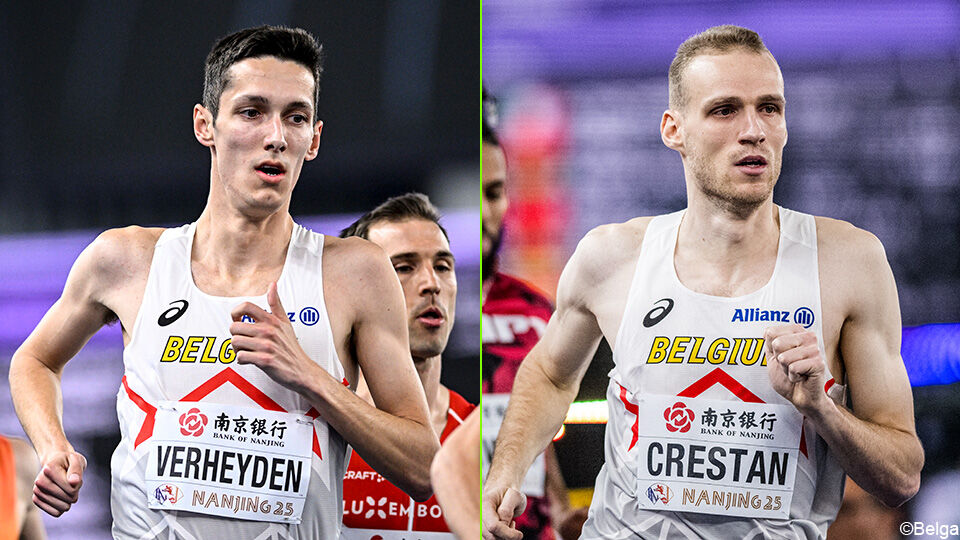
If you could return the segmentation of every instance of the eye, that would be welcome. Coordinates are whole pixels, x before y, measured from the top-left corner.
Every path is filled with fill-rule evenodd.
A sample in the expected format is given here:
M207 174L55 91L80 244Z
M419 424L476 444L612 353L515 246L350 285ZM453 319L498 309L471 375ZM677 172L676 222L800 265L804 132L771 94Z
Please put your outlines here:
M399 274L408 273L413 271L413 266L412 266L408 264L400 264L394 266L395 271Z
M780 107L776 105L772 104L766 104L761 106L761 112L768 114L775 114L780 111Z
M258 117L261 113L255 109L243 109L238 113L242 116L250 119Z
M734 108L730 106L722 106L713 110L712 113L715 116L723 117L727 117L731 115L735 112Z
M291 116L290 117L291 121L296 124L303 124L308 122L308 117L302 114L295 114Z
M504 196L504 189L502 185L495 185L489 187L484 190L484 197L491 201L497 201Z
M442 262L434 265L434 270L439 273L444 273L451 272L453 269L451 264L446 262Z

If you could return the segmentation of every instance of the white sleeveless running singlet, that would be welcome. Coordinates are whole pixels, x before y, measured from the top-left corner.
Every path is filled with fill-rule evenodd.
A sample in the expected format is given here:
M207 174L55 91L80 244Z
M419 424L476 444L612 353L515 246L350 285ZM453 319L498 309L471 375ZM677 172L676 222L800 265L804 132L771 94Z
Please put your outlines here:
M124 539L301 539L338 538L341 525L342 481L349 450L346 443L301 395L278 384L255 365L238 365L230 341L231 310L247 300L269 311L265 295L250 297L215 297L198 290L192 278L191 255L196 223L164 231L156 244L142 303L123 356L125 372L118 394L118 415L122 438L111 460L113 536ZM268 457L237 461L243 454L228 446L205 455L191 470L189 453L160 453L164 468L205 482L198 498L207 507L281 515L291 510L276 502L263 486L276 478L278 487L309 480L300 524L220 517L193 512L155 509L147 507L190 492L176 481L158 487L145 478L149 454L159 447L159 409L176 411L184 438L218 429L220 438L258 438ZM323 236L294 224L277 289L303 350L338 381L346 380L337 354L324 301L321 268ZM307 433L300 439L308 444L312 428L312 454L294 477L285 472L290 465L281 445L284 423L264 411L296 414ZM232 415L209 419L202 411L203 407L227 406Z
M680 283L673 264L678 232L684 211L653 218L647 227L615 345L607 395L609 418L605 436L605 462L599 475L582 539L670 538L685 539L824 538L830 522L835 518L842 498L844 473L812 426L770 384L763 349L763 331L770 326L795 322L816 333L823 354L822 322L815 217L779 208L780 234L776 265L770 280L758 290L740 297L717 297L691 291ZM826 391L834 399L842 402L845 389L827 374Z

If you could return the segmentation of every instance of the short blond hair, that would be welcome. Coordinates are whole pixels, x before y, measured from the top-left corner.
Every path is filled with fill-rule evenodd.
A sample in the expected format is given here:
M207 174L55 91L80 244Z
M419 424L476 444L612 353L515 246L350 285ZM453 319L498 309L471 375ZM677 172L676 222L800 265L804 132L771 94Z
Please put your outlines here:
M736 48L740 48L760 54L764 53L771 54L757 33L749 29L733 25L722 25L713 27L690 37L679 46L669 69L669 106L673 109L680 109L686 105L687 97L682 87L682 76L685 69L696 56L713 53L723 53Z

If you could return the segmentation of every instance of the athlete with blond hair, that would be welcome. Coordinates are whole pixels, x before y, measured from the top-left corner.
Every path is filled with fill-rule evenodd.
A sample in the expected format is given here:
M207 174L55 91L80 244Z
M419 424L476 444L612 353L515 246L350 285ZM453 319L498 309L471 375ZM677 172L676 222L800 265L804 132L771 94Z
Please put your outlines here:
M583 238L560 277L556 310L542 338L520 366L483 494L484 538L521 538L511 523L525 505L518 487L525 469L558 430L601 336L611 344L615 366L609 377L605 457L582 538L823 538L840 504L845 473L888 505L900 505L918 491L924 454L915 433L911 390L899 352L900 324L897 290L881 244L874 236L847 223L788 210L772 202L787 139L785 86L778 64L754 31L722 25L692 37L681 45L670 69L669 109L662 116L660 131L663 144L679 153L684 167L688 207L676 213L597 227Z

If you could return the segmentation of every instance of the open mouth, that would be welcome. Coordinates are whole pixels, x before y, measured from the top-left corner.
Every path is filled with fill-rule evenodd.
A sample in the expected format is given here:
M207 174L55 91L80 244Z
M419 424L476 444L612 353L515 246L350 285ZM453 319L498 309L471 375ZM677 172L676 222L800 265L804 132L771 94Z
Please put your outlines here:
M259 165L254 169L268 177L274 178L278 178L282 176L285 172L284 168L281 164L277 163L272 163L268 162Z
M751 177L760 177L766 170L767 164L767 160L761 156L757 155L750 155L740 159L734 164L741 173Z
M438 327L442 325L445 319L444 319L443 315L439 309L435 307L431 307L421 312L417 317L418 321L430 327Z
M767 161L763 157L759 156L747 156L735 163L735 165L739 166L756 167L761 167L766 165Z

